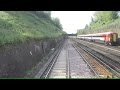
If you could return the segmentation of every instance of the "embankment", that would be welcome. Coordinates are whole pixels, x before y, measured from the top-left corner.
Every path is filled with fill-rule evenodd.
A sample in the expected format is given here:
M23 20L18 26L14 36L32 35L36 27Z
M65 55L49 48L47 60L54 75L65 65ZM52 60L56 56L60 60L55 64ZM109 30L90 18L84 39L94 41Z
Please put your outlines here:
M61 38L51 39L37 40L39 41L35 40L30 40L23 43L21 43L10 45L5 45L1 47L0 48L0 77L9 77L13 78L18 77L24 77L27 73L27 71L30 71L36 64L40 62L42 63L44 61L41 61L43 57L44 57L50 52L53 47L54 49L56 45L59 44L60 41L64 39L63 38L62 36Z

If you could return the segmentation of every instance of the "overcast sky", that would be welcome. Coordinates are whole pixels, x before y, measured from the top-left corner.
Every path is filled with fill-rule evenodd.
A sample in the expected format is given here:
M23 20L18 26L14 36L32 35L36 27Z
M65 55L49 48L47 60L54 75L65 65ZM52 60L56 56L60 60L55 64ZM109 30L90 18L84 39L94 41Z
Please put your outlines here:
M91 21L91 16L93 16L94 12L95 11L52 11L52 15L50 16L54 17L58 17L59 18L61 23L63 27L63 31L65 31L70 34L72 33L76 33L77 31L77 29L83 29L87 23L88 25Z

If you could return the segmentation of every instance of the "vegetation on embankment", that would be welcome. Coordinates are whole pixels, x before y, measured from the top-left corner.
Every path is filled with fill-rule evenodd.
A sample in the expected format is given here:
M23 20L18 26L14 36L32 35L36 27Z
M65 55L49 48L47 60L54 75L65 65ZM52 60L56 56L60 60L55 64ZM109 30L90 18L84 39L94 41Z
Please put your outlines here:
M94 33L109 32L110 31L118 33L118 34L120 38L120 16L117 14L120 12L116 11L97 11L94 13L94 17L91 18L91 21L89 25L86 25L84 29L82 29L78 30L77 34L90 34Z
M50 12L45 13L42 11L0 11L0 45L3 45L7 43L10 43L23 42L29 39L36 39L51 38L55 38L63 34L64 33L61 29L63 28L57 26L61 26L55 23L55 20L52 20L50 16Z

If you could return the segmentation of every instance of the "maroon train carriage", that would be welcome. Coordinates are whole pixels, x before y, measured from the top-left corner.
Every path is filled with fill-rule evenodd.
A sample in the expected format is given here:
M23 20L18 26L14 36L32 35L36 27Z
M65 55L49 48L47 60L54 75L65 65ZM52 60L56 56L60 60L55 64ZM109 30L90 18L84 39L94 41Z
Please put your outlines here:
M106 32L104 33L99 33L93 34L81 35L77 35L77 38L90 41L104 43L106 45L116 45L118 37L118 34L113 32Z

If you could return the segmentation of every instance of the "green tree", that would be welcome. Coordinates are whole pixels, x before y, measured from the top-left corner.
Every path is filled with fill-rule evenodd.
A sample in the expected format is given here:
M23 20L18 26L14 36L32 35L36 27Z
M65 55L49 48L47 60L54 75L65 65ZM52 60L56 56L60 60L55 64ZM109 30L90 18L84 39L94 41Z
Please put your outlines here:
M60 22L59 18L53 18L53 21L56 26L57 27L61 30L63 30L62 25Z
M51 11L44 11L45 14L50 18L51 18Z
M105 24L107 24L114 20L118 18L118 14L117 11L97 11L96 13L95 11L94 18L95 16L95 21L102 25Z
M118 16L118 11L112 11L112 15L113 19L118 19L119 15Z
M103 32L108 30L112 28L114 28L118 26L119 26L119 22L120 18L119 19L120 15L120 11L97 11L94 13L94 17L91 17L91 21L89 25L86 25L84 29L77 32L81 34L88 33L94 33Z
M88 24L86 24L85 29L88 29L89 28Z
M112 22L118 18L118 11L96 11L94 14L94 18L91 18L91 23L89 24L89 28L94 29L95 29L99 28L105 25L107 25Z
M30 12L38 16L39 17L46 18L51 20L51 11L32 11Z

